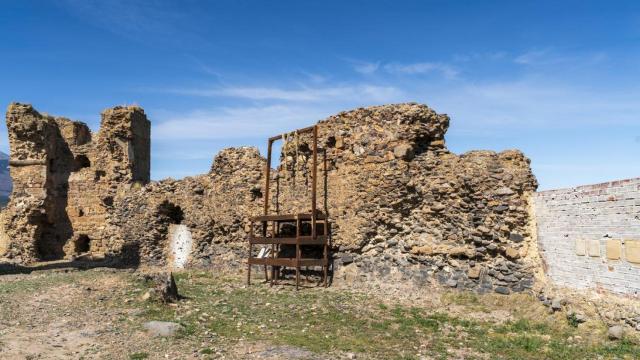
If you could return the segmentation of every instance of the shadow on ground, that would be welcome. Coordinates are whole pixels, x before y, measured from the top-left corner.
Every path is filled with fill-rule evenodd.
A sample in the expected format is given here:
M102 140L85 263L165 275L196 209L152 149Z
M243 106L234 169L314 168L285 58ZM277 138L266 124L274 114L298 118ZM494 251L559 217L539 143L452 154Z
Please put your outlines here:
M23 274L28 274L37 271L74 269L72 270L86 270L96 268L133 269L137 268L140 264L139 248L137 244L129 244L124 246L120 254L107 255L99 258L94 258L87 254L78 257L71 260L60 260L36 262L28 265L24 265L0 260L0 275Z
M110 258L101 259L97 260L85 258L80 258L72 260L62 260L43 262L39 262L28 265L23 265L11 263L4 263L0 261L0 276L4 275L23 274L28 274L39 271L56 270L87 270L97 268L131 269L135 269L138 265L121 261L120 259Z

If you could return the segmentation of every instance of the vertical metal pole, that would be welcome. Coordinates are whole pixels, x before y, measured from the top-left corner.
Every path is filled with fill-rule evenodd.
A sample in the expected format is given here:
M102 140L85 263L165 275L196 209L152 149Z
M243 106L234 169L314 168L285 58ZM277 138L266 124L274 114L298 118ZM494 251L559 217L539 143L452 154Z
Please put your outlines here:
M300 266L301 253L300 250L300 243L301 229L302 222L299 217L299 216L296 215L296 290L299 290Z
M247 283L248 287L250 285L251 277L251 267L252 249L252 244L250 241L249 247L248 262L247 260L248 266L247 279Z
M272 141L268 139L268 150L266 167L265 172L265 192L264 215L268 215L269 207L269 202L270 174L270 170L272 150Z
M312 210L311 208L312 214L311 212L312 218L312 236L313 240L316 240L316 207L317 175L317 138L318 134L317 130L317 126L313 126L313 160L312 167L313 165L312 172L313 176L312 189L312 198L311 202Z
M317 143L318 133L318 129L317 125L313 127L313 167L312 171L313 175L312 190L312 239L315 241L317 238L317 213L316 209L317 191L317 158L318 152Z
M250 285L251 268L252 248L252 241L251 241L253 237L253 223L251 220L250 224L251 226L249 232L249 247L247 259L247 263L248 267L247 272L247 285Z
M270 194L270 172L272 149L272 140L268 139L268 148L266 165L265 170L265 181L264 204L264 216L268 215L269 208ZM266 238L267 232L268 222L263 220L262 225L262 236ZM269 282L268 274L267 269L267 257L264 258L265 264L264 263L265 277L265 281ZM272 274L271 281L271 285L273 285L273 272ZM273 248L272 251L273 254Z
M324 234L324 251L323 255L324 259L324 265L323 269L324 273L324 286L327 287L328 265L329 265L328 258L328 217L326 213L325 215L324 222L324 226L323 230Z
M276 267L272 265L271 270L271 285L274 285L275 283L276 271ZM276 236L276 227L277 222L273 220L272 225L272 236L270 237L275 238ZM272 251L271 257L275 260L276 254L276 246L277 245L273 244L271 245Z
M328 190L327 157L327 151L326 146L323 151L323 177L324 181L323 186L323 190L324 202L323 200L324 208L324 221L323 225L324 245L323 253L324 263L323 270L324 274L324 286L327 287L328 267L329 264L328 259L328 241L329 237L328 230Z

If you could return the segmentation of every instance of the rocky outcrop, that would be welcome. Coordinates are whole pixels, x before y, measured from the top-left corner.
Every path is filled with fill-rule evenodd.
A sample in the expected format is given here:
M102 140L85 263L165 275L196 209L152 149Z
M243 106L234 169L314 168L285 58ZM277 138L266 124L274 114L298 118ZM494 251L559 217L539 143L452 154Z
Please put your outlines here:
M507 293L531 287L537 263L529 248L532 241L529 200L537 185L526 157L516 149L503 152L477 151L456 155L447 150L444 140L450 118L423 105L410 103L363 108L341 113L319 122L319 194L315 208L328 214L332 224L331 230L335 280L392 279L420 284L435 280L452 287ZM225 149L217 155L208 174L177 180L170 179L143 184L148 178L148 168L138 166L148 152L148 139L131 119L142 118L142 110L117 108L103 113L103 129L96 145L78 145L84 152L109 187L86 187L96 192L89 197L104 202L104 227L95 226L98 237L119 244L120 256L149 264L164 265L168 260L169 228L173 223L186 225L194 242L189 264L195 266L241 263L246 252L246 238L249 228L248 217L261 214L264 198L264 159L255 148ZM270 201L273 213L310 212L311 136L286 133L279 165L272 171ZM12 146L29 142L35 151L49 142L32 136L12 141ZM45 138L50 130L44 124L38 135ZM73 208L80 208L83 201L76 202L69 200ZM37 228L22 238L37 237ZM81 151L69 146L75 159ZM43 209L33 205L34 213L41 214ZM82 129L76 126L72 133L83 134ZM26 216L13 216L28 224Z

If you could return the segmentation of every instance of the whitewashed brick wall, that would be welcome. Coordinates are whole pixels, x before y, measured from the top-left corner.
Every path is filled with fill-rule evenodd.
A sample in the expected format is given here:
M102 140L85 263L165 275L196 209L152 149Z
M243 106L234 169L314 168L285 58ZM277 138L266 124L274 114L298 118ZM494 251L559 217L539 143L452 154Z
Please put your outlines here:
M550 278L558 284L574 288L599 288L622 294L640 295L640 264L634 264L626 261L624 242L640 241L640 178L637 178L581 187L540 192L535 195L535 205L539 248L547 267L546 272ZM578 256L576 250L576 241L584 241L588 244L590 240L598 240L600 248L600 256ZM607 260L606 245L608 239L623 240L621 260Z

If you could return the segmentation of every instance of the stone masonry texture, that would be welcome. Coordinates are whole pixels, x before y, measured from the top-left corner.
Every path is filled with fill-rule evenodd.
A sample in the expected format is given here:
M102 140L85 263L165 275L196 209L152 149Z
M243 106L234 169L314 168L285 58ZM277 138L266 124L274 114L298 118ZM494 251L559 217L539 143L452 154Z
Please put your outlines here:
M376 279L411 282L420 286L433 280L454 288L505 293L530 289L538 266L530 205L538 184L529 167L530 161L519 151L473 151L456 156L446 148L445 135L451 119L422 104L406 103L355 109L337 114L319 122L319 194L315 208L329 215L334 281ZM39 114L30 105L12 104L7 113L11 153L11 173L15 183L10 203L1 216L0 251L22 262L74 256L84 253L152 265L168 264L170 224L185 224L190 230L194 243L188 265L242 264L246 256L250 217L261 214L264 198L264 158L255 147L228 148L216 155L209 173L180 180L149 181L149 123L140 107L118 107L103 111L101 130L94 138L85 124ZM272 213L310 212L311 135L288 134L270 177Z
M553 281L560 285L581 289L588 288L603 289L616 293L634 295L640 295L640 264L635 258L640 239L640 178L572 188L540 192L535 195L535 208L539 246L546 268L546 272Z
M7 123L10 147L10 172L14 186L9 203L0 216L0 250L4 249L5 256L24 262L69 258L88 252L98 255L120 252L124 243L112 221L114 198L126 191L134 184L142 185L149 181L149 158L150 124L140 107L118 107L102 112L101 130L94 138L86 124L59 117L54 117L40 114L30 105L14 103L7 109Z

